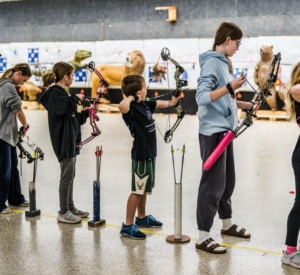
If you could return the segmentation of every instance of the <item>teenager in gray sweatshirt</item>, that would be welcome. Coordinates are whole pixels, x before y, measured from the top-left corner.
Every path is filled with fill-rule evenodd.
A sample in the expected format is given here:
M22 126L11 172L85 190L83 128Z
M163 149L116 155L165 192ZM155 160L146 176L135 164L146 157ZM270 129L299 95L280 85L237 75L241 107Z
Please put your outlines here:
M10 214L12 211L6 204L7 199L9 204L17 206L28 206L28 204L21 192L20 179L18 168L18 163L16 145L19 139L18 130L17 117L21 125L21 135L24 136L29 128L24 114L21 108L22 103L15 86L21 85L31 77L31 72L27 63L21 63L16 65L12 68L6 70L0 79L0 214Z
M203 164L213 151L228 129L233 130L236 128L238 120L237 108L248 109L253 107L253 103L236 101L235 90L241 87L246 80L244 74L233 80L232 73L232 64L229 58L236 52L241 44L241 40L243 35L242 30L235 24L228 22L223 22L219 27L216 32L212 49L200 55L199 59L201 71L196 90L196 99L198 106L199 128L199 140L201 156ZM232 219L231 197L235 186L235 171L234 162L233 147L232 141L219 158L208 171L202 171L202 175L199 187L197 203L197 221L199 233L199 237L195 248L216 254L226 253L226 248L221 246L212 239L210 235L210 230L213 224L214 218L218 210L219 215L223 225L221 233L249 239L250 235L245 229L233 224Z

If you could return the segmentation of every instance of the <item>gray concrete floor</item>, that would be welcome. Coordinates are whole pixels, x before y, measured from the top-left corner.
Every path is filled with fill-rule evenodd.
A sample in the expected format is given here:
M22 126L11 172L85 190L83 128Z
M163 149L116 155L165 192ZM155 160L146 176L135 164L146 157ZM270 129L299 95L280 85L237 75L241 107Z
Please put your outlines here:
M250 240L220 236L221 223L217 216L211 233L215 240L225 245L228 249L226 254L217 256L195 250L195 245L198 235L196 220L196 203L198 187L201 174L201 165L198 142L198 116L186 116L176 131L173 140L176 175L179 181L182 154L181 149L185 142L186 148L183 171L182 187L183 193L182 234L190 236L191 242L184 244L171 244L166 242L166 236L174 234L174 182L170 144L165 144L158 132L158 151L156 175L156 186L152 196L148 197L147 212L163 222L163 228L155 230L143 230L147 235L146 240L138 241L119 237L120 227L125 218L126 204L130 189L130 153L132 140L120 114L112 114L100 113L99 127L102 131L101 135L83 147L77 159L77 171L74 194L76 206L91 213L90 218L85 220L79 225L58 224L56 220L59 203L58 189L60 169L50 143L46 111L25 111L30 127L28 135L45 152L45 159L38 162L36 182L36 193L37 209L41 209L41 216L26 219L24 209L14 207L12 215L0 215L0 274L130 274L299 274L299 270L280 264L281 251L285 248L286 220L294 199L294 194L289 193L295 189L291 162L291 155L300 131L295 123L283 121L272 122L266 121L257 121L244 133L234 141L235 145L236 173L236 187L233 197L233 221L248 229L252 235ZM94 153L97 145L103 146L100 180L101 180L101 218L106 220L105 227L90 229L87 222L92 219L93 205L92 183L96 178L96 159ZM21 181L24 195L28 198L28 184L32 179L33 165L23 160ZM168 115L154 114L159 129L164 132ZM90 126L86 124L83 130L83 138L91 134ZM171 123L177 119L173 114Z

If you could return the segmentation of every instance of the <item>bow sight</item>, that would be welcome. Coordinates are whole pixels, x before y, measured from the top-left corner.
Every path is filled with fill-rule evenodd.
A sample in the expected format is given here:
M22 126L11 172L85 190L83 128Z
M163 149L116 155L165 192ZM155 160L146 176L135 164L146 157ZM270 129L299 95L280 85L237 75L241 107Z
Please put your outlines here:
M170 52L168 48L163 48L161 52L161 56L164 61L170 60L170 61L175 65L176 69L174 76L174 77L176 81L176 89L179 89L183 87L188 85L188 81L184 79L180 79L180 77L185 71L185 69L177 63L174 59L170 57ZM179 92L179 94L177 97L181 94ZM176 96L175 93L174 96Z

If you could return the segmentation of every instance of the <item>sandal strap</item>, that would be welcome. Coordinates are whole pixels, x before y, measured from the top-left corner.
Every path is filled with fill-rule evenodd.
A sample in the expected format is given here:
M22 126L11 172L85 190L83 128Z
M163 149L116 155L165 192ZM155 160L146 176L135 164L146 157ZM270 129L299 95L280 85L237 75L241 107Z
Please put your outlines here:
M222 247L222 246L217 243L211 238L208 239L204 241L200 244L197 244L196 242L196 248L202 250L203 250L210 253L217 254L222 254L226 253L226 249L218 251L217 248Z
M239 236L244 236L245 235L246 229L245 228L241 228L241 229L238 233Z
M204 241L204 242L200 244L200 245L204 244L202 245L206 244L207 247L211 242L215 241L211 238L208 239Z
M208 248L213 250L221 246L217 243L216 243L214 244L213 244L210 246Z
M234 236L239 237L248 238L245 236L246 230L245 228L241 228L239 232L236 231L236 230L238 226L236 224L232 225L229 229L225 230L221 230L221 232L222 234Z

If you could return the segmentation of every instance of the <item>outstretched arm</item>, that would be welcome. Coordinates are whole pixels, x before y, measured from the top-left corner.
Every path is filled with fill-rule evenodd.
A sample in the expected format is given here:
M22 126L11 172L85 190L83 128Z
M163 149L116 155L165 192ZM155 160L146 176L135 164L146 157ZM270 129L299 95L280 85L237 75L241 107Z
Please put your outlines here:
M165 108L175 106L179 99L179 97L172 96L172 99L170 100L157 100L156 103L156 108Z
M250 102L242 101L236 101L237 105L238 108L243 109L250 109L252 108L254 104Z

